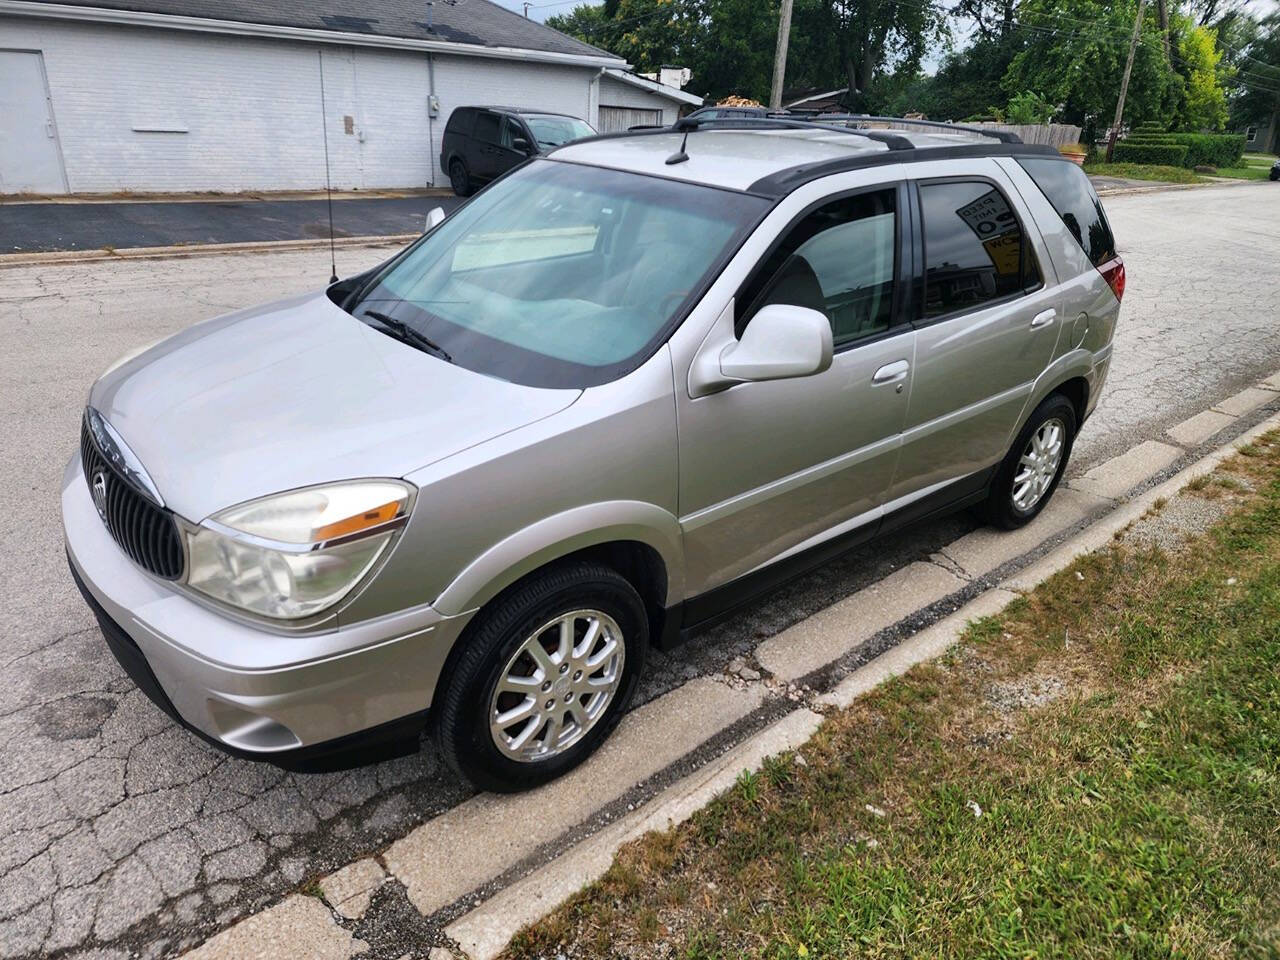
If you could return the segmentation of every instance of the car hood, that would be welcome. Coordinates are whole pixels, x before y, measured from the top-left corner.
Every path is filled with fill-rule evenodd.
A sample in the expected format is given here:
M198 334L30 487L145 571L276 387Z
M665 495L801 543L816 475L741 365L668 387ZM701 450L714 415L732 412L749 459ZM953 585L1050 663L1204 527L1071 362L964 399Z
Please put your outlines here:
M145 468L169 507L194 522L245 500L316 483L360 477L396 477L564 409L580 395L580 390L550 390L517 385L468 371L395 340L342 311L322 293L313 293L206 321L161 342L101 378L91 390L90 403L114 427Z

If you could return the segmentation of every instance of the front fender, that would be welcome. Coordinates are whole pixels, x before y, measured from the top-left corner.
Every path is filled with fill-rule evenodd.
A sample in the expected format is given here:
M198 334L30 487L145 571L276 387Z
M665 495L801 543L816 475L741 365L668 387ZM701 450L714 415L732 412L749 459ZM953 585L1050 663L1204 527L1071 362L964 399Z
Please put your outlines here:
M662 559L666 569L668 605L684 598L685 572L682 540L677 518L669 512L652 504L636 501L608 501L580 506L543 519L508 536L474 559L441 593L431 605L441 614L452 616L477 609L519 578L562 557L583 549L613 542L628 541L640 542L654 549Z

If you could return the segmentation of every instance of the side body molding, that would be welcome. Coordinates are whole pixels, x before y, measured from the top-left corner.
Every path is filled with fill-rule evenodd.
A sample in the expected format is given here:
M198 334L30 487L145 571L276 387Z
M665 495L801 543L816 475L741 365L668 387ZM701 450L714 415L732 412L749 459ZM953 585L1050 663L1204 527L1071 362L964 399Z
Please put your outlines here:
M667 578L666 603L670 605L684 600L685 580L683 549L679 523L673 514L655 505L639 501L608 501L580 506L543 519L512 534L486 550L466 567L444 590L432 605L441 614L453 616L476 609L521 577L559 558L589 547L620 541L638 542L655 549L665 565Z

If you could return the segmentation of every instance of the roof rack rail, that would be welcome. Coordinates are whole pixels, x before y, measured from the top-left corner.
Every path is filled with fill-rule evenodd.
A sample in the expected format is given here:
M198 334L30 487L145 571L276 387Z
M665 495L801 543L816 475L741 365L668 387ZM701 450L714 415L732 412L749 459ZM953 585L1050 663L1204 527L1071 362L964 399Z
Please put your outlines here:
M885 143L890 151L905 151L915 149L915 145L907 138L889 131L864 129L846 126L836 126L811 120L800 120L772 114L764 117L737 117L679 118L670 129L679 132L689 132L704 127L730 128L735 127L816 130L846 133Z
M929 120L864 114L836 113L810 115L810 122L820 123L834 121L859 122L877 122L911 124L953 132L969 133L998 140L1003 143L1019 144L1023 142L1019 136L1011 132Z

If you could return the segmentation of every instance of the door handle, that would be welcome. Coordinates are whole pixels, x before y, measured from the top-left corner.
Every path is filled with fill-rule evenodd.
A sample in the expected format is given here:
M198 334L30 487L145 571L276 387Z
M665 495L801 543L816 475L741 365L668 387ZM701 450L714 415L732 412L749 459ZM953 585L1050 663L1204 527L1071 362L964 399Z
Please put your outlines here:
M905 379L910 369L910 363L904 359L882 366L873 374L872 381L873 385L880 385L899 382Z
M1033 318L1030 325L1030 329L1035 330L1052 324L1056 317L1056 310L1050 309L1042 312Z

